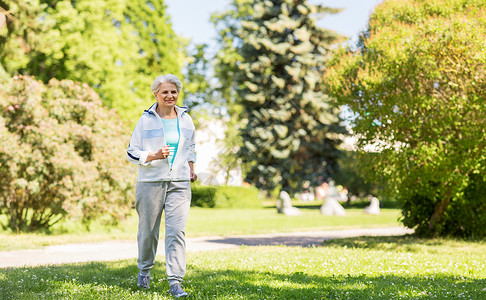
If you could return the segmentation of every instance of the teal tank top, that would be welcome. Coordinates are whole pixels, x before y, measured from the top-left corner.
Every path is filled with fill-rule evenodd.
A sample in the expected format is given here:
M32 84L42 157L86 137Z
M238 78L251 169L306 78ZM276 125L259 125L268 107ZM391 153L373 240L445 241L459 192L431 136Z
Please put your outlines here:
M174 118L176 119L161 119L164 130L166 142L169 147L170 151L170 154L168 158L171 168L178 149L179 139L180 135L178 123L178 118Z

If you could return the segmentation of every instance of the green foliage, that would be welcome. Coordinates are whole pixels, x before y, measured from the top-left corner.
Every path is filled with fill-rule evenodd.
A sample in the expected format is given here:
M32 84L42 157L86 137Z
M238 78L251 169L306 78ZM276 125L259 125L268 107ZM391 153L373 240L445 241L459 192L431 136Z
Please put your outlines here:
M352 208L356 208L362 209L370 205L370 200L367 196L363 198L357 198L351 201L348 201L342 205L347 209ZM380 202L380 207L381 209L396 209L399 207L397 202L396 199L386 198L379 198Z
M486 237L486 218L484 214L486 211L486 182L482 176L476 175L472 175L469 184L464 192L464 196L451 203L451 208L445 218L444 225L444 231L450 233L451 235L463 237L482 238Z
M262 200L259 191L254 187L227 186L219 186L219 196L215 207L220 208L258 208L262 207Z
M234 98L237 104L241 106L241 135L243 140L238 154L248 166L246 181L264 190L272 190L278 187L288 191L299 191L305 181L316 183L319 174L327 178L336 171L339 152L337 148L341 141L339 134L346 132L340 124L339 111L333 104L333 100L322 91L321 75L324 70L330 47L339 40L339 36L335 33L316 27L314 16L337 12L338 10L312 5L303 0L259 1L248 0L244 1L234 1L232 9L223 14L212 16L221 37L220 43L222 50L218 53L216 73L225 96Z
M201 186L194 184L191 187L192 196L191 201L191 206L202 207L207 208L211 208L215 207L216 203L216 199L218 196L218 188L211 186Z
M217 173L221 171L225 173L225 185L231 184L231 172L242 168L241 158L236 154L242 145L242 140L239 134L240 122L239 116L241 112L241 107L235 102L227 85L227 78L224 76L215 81L212 77L211 60L207 44L201 44L196 46L189 52L190 56L186 65L184 75L187 82L184 87L185 100L195 121L197 128L202 129L210 128L215 123L210 120L218 117L222 120L225 127L224 139L218 143L219 152L215 163L211 165L211 172ZM221 64L217 63L214 67L216 69L221 69Z
M202 186L193 184L192 189L192 197L191 206L214 208L258 208L262 207L262 200L257 189L253 187L227 186Z
M338 185L341 185L347 188L350 196L355 195L353 196L363 197L370 195L379 196L380 188L376 183L367 180L366 175L362 170L362 166L361 161L369 159L366 157L374 155L371 153L363 153L360 158L355 151L343 151L342 155L339 161L340 168L333 178Z
M477 175L472 175L470 179L469 184L465 189L462 196L451 202L445 215L441 223L438 225L441 231L449 235L465 238L483 238L486 234L486 217L483 216L486 211L486 183L482 177ZM406 199L402 199L403 213L403 222L406 226L410 227L418 225L416 232L420 235L428 235L428 224L430 216L434 214L434 200L420 194Z
M2 182L0 189L0 211L10 217L5 225L17 231L48 228L68 214L73 217L88 221L107 212L115 222L127 214L130 208L133 173L123 154L128 140L119 117L112 111L102 108L98 95L85 84L81 84L66 80L62 81L52 80L46 85L29 77L19 76L0 86L0 176Z
M52 78L73 80L87 83L96 90L103 100L103 104L116 109L122 118L135 122L141 112L154 102L153 96L150 92L150 85L153 79L161 73L170 73L179 74L183 58L182 43L173 33L163 0L139 1L117 0L85 0L75 1L61 0L57 1L37 0L1 0L0 6L7 11L7 31L0 31L0 68L12 76L17 74L32 75L46 83Z
M184 86L183 89L185 96L186 105L192 110L196 108L202 109L201 105L205 103L209 103L213 104L215 93L216 92L210 81L208 74L210 67L210 60L207 56L208 48L208 44L198 44L188 51L189 56L184 69L184 77L187 82Z
M456 235L467 236L472 235L474 230L463 223L474 221L474 227L485 222L486 212L483 200L475 198L478 183L484 182L486 175L485 93L486 89L486 2L458 0L446 1L429 0L425 1L387 1L377 7L357 51L343 50L335 57L332 68L328 69L327 76L331 92L358 114L353 129L359 138L358 143L359 150L377 151L367 162L367 174L373 180L385 183L388 191L396 194L403 206L404 223L424 234ZM454 210L467 208L468 214L463 214Z

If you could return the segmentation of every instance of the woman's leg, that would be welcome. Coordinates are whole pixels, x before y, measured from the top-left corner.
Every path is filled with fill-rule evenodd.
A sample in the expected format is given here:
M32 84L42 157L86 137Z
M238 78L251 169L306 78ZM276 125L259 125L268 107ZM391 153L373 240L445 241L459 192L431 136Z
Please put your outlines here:
M140 182L136 186L136 208L139 218L137 239L138 245L138 267L143 274L148 274L154 264L158 242L161 217L163 209L165 196L167 189L168 182L152 182L148 183Z
M165 203L165 241L166 267L169 284L172 285L175 283L181 282L184 276L186 268L185 230L191 199L191 186L190 181L182 181L178 182L170 182L167 191Z

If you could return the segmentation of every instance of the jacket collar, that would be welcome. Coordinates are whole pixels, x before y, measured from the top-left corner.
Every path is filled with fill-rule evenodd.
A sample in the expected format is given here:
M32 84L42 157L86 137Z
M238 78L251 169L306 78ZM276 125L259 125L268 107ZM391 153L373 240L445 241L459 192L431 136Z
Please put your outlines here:
M144 111L144 112L149 114L156 115L156 109L158 105L158 102L155 102L149 109L145 110ZM180 107L176 105L175 108L178 116L182 116L183 114L187 112L188 108L186 107Z

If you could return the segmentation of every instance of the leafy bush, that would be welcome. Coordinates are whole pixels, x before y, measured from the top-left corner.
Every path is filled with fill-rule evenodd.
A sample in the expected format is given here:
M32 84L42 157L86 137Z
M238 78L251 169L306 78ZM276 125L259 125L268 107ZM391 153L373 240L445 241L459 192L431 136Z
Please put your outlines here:
M478 238L482 238L486 236L486 181L480 176L476 175L472 175L468 186L464 192L464 196L451 203L451 209L449 210L444 223L444 232L454 236Z
M191 188L192 192L191 206L203 207L207 208L211 208L215 207L216 203L216 199L218 196L218 188L211 186L201 186L197 184L192 184Z
M60 81L52 80L46 85L29 77L16 77L1 85L0 94L0 177L2 181L0 188L0 212L9 215L8 224L1 224L16 231L48 228L67 214L88 221L102 214L108 213L114 221L120 219L129 211L131 190L135 172L129 167L124 154L129 137L125 135L126 129L114 113L102 107L100 99L96 93L86 85L67 80Z
M364 197L362 198L358 198L351 200L353 201L348 201L342 205L346 208L351 208L362 209L370 205L371 201L368 197ZM400 207L395 199L386 198L382 198L384 199L379 198L380 204L380 208L387 209L396 209Z
M482 238L486 236L486 219L485 215L486 209L486 181L480 176L476 175L472 175L469 184L464 190L463 196L452 202L443 221L440 225L440 231L445 235L461 237ZM421 195L414 196L403 201L404 210L403 221L405 225L411 227L419 224L416 230L418 234L424 235L428 235L427 226L428 217L433 213L436 203L431 199Z
M225 186L201 186L193 183L192 190L192 199L191 206L214 208L255 208L262 207L262 200L257 189L253 187Z
M361 40L356 51L343 50L335 56L326 74L330 90L343 103L357 114L353 122L353 130L358 138L359 151L376 151L365 163L368 177L372 180L384 182L390 194L395 194L402 206L403 220L407 226L417 228L417 232L429 235L468 235L473 233L465 223L484 224L486 216L484 203L474 197L480 189L477 184L486 181L486 108L484 104L486 100L486 2L481 0L412 0L408 1L386 1L377 7ZM455 210L467 208L467 214Z
M220 186L219 189L219 196L215 207L222 208L255 208L262 207L262 200L259 193L258 189L252 186L251 187L229 186Z
M363 197L370 195L378 196L379 190L379 184L375 182L370 182L367 178L362 169L360 164L360 160L356 157L356 153L353 151L343 151L343 154L339 162L340 168L337 173L333 177L337 185L341 185L347 188L349 193L349 196L353 195L359 197ZM371 153L366 153L369 155L374 155Z
M383 208L392 208L396 209L400 208L400 204L398 202L396 198L392 198L384 197L383 199L379 199L380 201L380 207Z

